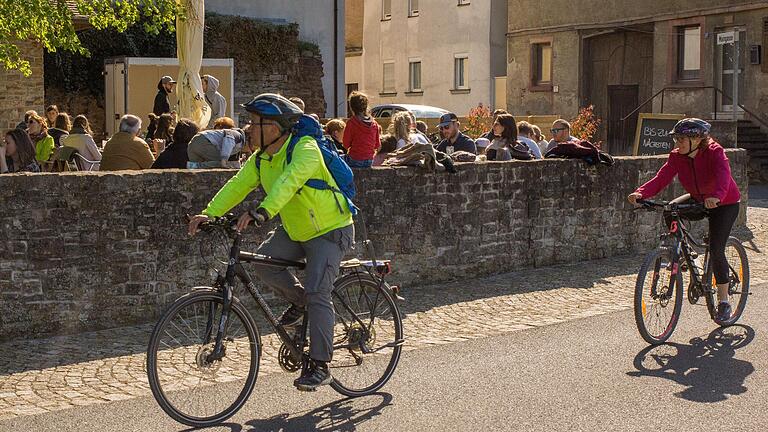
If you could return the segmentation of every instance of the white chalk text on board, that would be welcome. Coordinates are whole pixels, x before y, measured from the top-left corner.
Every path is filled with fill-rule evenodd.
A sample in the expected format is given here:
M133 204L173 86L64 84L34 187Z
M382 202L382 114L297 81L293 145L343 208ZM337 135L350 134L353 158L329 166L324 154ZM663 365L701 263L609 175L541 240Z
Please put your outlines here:
M674 143L669 133L670 130L674 127L675 123L684 117L683 115L671 114L658 114L642 113L639 115L633 155L656 155L669 153L674 147Z

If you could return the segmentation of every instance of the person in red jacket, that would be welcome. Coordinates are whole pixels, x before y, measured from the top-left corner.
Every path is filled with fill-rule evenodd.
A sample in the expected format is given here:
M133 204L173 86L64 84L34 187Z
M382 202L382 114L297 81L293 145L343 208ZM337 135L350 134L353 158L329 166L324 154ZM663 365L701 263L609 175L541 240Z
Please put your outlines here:
M739 212L740 192L732 176L728 159L722 146L709 136L710 124L700 119L688 118L679 121L671 132L677 147L669 154L668 161L663 165L654 178L644 184L627 197L634 205L638 199L647 199L657 194L670 184L676 175L688 194L679 197L673 202L695 201L703 204L708 209L710 254L718 292L717 321L728 321L731 314L731 307L728 301L729 269L725 253L726 243Z
M348 150L345 159L351 168L368 168L372 166L373 160L377 150L380 146L380 129L378 123L368 114L368 97L363 93L355 91L349 95L349 106L352 112L352 116L347 120L343 136L343 146Z

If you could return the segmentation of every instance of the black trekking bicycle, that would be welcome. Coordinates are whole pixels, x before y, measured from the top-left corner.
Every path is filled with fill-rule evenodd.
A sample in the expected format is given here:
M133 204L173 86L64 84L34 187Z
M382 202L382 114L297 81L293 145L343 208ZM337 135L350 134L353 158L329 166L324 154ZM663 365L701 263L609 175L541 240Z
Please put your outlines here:
M301 326L290 332L280 324L251 277L241 263L248 262L271 266L304 269L305 263L282 260L241 250L242 236L234 229L237 220L232 214L201 224L202 231L231 241L227 258L218 258L226 267L224 274L217 272L213 286L197 287L174 302L163 314L152 332L147 351L147 374L152 393L163 410L174 419L189 426L202 427L218 424L235 414L245 403L254 388L263 351L262 340L253 317L233 292L238 279L247 289L277 336L270 339L277 362L285 372L304 371L308 366L307 313ZM330 386L342 395L353 397L368 395L377 391L390 379L398 363L404 341L401 316L396 303L399 288L388 285L384 278L390 271L390 261L376 261L370 241L366 240L365 245L371 256L371 261L350 260L342 262L339 276L335 281L332 296L336 319L333 344L334 356L329 366L334 379Z
M710 317L721 326L729 326L735 324L741 316L745 308L749 292L749 266L745 248L737 238L730 236L725 247L729 270L728 300L734 308L731 317L725 321L716 321L717 291L712 268L709 261L709 246L707 237L701 242L696 241L690 234L686 225L685 214L689 212L707 212L702 203L684 204L646 200L636 200L642 207L649 210L663 210L669 212L672 222L668 233L661 235L661 245L647 255L639 271L634 294L634 316L639 333L646 342L655 345L665 342L672 334L678 322L683 302L683 273L689 272L689 281L687 289L687 298L691 304L696 304L703 295ZM699 254L703 253L703 261L698 261Z

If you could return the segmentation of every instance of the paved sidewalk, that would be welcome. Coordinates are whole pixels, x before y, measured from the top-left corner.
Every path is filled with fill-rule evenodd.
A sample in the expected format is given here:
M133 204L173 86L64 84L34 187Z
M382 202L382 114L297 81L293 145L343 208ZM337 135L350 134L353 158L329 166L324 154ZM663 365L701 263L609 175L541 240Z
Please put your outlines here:
M496 335L631 308L635 278L642 256L629 256L547 268L526 270L479 279L419 288L404 294L408 300L403 306L407 350ZM145 368L147 341L153 326L144 325L78 335L0 344L0 420L81 406L132 398L149 394ZM741 239L749 239L752 285L766 281L765 272L768 267L766 255L760 251L768 241L768 201L750 201L748 227L736 233ZM274 335L266 335L260 374L282 373L275 360L279 342Z

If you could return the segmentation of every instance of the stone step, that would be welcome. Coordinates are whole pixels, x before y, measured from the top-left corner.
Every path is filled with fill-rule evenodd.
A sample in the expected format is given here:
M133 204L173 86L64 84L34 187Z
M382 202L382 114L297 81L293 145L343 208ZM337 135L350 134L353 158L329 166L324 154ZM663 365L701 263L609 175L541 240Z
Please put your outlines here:
M739 135L738 137L738 141L741 142L768 142L768 136L748 135L747 136Z

